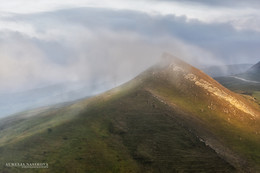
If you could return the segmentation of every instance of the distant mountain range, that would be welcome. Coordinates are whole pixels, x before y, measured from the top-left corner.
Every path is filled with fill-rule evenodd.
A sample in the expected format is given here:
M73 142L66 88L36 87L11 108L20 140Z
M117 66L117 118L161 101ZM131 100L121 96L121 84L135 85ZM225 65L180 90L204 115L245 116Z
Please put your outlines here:
M260 172L260 108L256 102L229 90L201 71L177 58L165 53L161 62L148 69L132 80L118 87L99 95L74 102L67 105L38 109L7 117L0 121L0 163L7 163L35 162L48 163L49 169L38 169L39 172L159 172L172 172ZM21 172L22 168L11 168L1 165L2 172ZM32 169L25 169L28 173L36 171Z
M212 77L216 77L227 76L234 75L246 72L249 68L253 66L253 64L234 64L232 65L215 66L211 66L202 68L200 69L205 72L207 74Z

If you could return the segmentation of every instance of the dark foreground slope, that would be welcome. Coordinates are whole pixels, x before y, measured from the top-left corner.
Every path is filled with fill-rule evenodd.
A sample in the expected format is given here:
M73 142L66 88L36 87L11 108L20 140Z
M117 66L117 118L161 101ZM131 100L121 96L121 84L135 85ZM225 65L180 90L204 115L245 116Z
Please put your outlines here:
M2 172L104 172L236 172L240 171L247 172L259 172L260 157L259 118L259 106L231 92L198 70L177 59L169 60L169 55L165 55L166 59L161 63L149 69L130 82L120 87L93 98L80 101L62 108L58 107L26 113L22 115L2 120L0 135L0 160ZM10 162L46 162L50 165L48 169L37 169L9 168L4 165Z

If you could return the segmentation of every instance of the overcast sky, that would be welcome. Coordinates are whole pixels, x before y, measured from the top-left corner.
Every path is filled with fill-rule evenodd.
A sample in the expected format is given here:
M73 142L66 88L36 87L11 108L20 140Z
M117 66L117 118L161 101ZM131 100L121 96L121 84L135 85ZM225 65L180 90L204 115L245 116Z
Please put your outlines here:
M88 83L107 81L115 81L119 83L130 79L156 62L163 52L167 51L195 65L206 65L248 63L257 63L260 59L260 15L259 11L260 1L256 0L182 0L176 1L170 0L73 0L0 0L0 93L7 92L13 92L62 82L81 81Z

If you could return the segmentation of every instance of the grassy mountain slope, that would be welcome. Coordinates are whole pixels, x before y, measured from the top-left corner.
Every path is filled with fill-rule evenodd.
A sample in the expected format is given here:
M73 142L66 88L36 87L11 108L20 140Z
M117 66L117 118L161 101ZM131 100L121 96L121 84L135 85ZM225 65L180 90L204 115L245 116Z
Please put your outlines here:
M29 118L27 112L22 115L2 120L0 135L0 159L2 172L92 172L235 172L239 171L250 172L259 172L260 158L260 147L259 106L253 102L231 92L197 69L177 59L172 59L169 55L165 55L165 60L144 72L131 81L119 87L98 96L61 107L51 108L31 113ZM48 169L34 169L8 168L3 165L7 162L46 162L50 165Z

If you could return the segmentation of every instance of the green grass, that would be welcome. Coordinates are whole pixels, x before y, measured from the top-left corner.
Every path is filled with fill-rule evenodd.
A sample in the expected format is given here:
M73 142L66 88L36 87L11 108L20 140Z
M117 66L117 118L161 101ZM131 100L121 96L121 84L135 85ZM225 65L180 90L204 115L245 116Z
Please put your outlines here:
M37 169L38 172L133 172L173 172L177 171L192 172L203 172L211 170L213 171L230 172L234 171L233 167L219 157L212 149L208 147L194 134L185 126L185 122L179 118L179 112L171 109L154 98L147 92L143 90L124 95L119 98L107 101L95 100L92 106L73 119L52 128L51 132L47 130L33 135L25 139L15 143L0 147L1 163L10 162L45 162L49 163L49 169L43 170ZM2 168L5 172L33 172L36 170L29 170Z
M240 157L245 158L252 167L256 167L256 169L259 169L260 161L259 154L260 156L260 138L258 134L260 127L260 119L253 120L242 112L239 112L235 115L230 116L230 115L224 113L222 109L226 107L224 102L219 101L214 98L209 96L204 93L199 89L195 87L189 88L187 84L182 85L182 92L178 92L178 89L174 89L174 85L172 85L167 81L157 81L151 83L152 90L154 94L160 97L167 103L172 105L172 106L186 111L189 115L193 115L187 120L191 122L191 119L197 118L199 120L194 120L193 124L188 125L198 130L198 133L203 134L201 131L208 131L212 132L209 135L205 134L205 138L215 136L217 141L219 141L223 144L237 153ZM210 110L208 106L214 103ZM188 89L191 92L187 92ZM218 148L216 145L216 149Z

